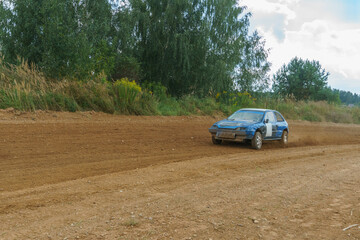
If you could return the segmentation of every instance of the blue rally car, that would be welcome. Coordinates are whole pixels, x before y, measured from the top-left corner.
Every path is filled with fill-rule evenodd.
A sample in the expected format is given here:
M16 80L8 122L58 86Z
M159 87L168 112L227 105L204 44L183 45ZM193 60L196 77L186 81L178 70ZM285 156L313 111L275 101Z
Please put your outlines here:
M266 109L253 109L247 108L238 110L229 117L216 123L208 129L212 136L212 142L215 144L220 144L224 141L251 142L252 147L257 150L261 149L263 141L272 140L279 140L282 145L287 145L289 130L288 124L282 115L277 111Z

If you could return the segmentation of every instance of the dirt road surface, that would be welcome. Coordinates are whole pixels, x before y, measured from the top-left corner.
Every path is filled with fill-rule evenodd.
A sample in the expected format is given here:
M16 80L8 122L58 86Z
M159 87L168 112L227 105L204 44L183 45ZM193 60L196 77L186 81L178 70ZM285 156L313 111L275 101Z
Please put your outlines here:
M329 123L314 123L290 121L289 147L283 149L276 143L266 143L260 151L252 150L247 144L228 143L218 146L213 145L207 129L219 118L201 117L156 117L116 116L90 112L84 113L63 113L47 112L23 113L10 110L0 110L0 239L176 239L360 239L360 214L360 126Z

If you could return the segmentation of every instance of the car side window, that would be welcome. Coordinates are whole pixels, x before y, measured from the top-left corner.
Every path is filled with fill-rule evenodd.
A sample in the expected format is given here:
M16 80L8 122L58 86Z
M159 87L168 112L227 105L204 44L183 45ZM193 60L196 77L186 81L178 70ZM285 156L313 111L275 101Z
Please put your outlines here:
M282 116L277 112L275 112L275 117L276 115L277 122L283 122L284 120Z
M268 122L276 122L276 119L273 113L274 112L267 112L265 118L265 122L268 118Z

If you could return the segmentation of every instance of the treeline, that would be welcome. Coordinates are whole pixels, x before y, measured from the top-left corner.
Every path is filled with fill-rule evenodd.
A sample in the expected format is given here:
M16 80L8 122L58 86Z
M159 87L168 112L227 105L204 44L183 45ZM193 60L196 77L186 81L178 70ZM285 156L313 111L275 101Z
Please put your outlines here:
M109 82L126 77L139 83L159 83L166 87L169 93L174 96L193 94L200 96L214 95L218 92L231 90L237 87L241 90L253 91L266 87L268 76L269 65L263 39L256 33L249 33L249 21L250 13L245 12L246 7L238 5L236 0L217 1L209 0L155 0L126 0L122 1L96 0L3 0L0 5L0 40L1 52L7 63L16 64L22 59L35 64L50 79L72 78L81 81L86 81L102 73L106 75Z
M117 111L140 114L140 104L125 111L120 105L127 101L121 98L126 92L115 94L120 88L124 91L133 83L142 88L141 94L143 101L148 96L156 97L155 101L170 101L173 107L173 100L188 96L204 99L210 97L239 108L251 104L242 99L249 94L255 97L250 101L267 102L269 98L278 101L289 99L296 101L326 101L332 104L359 104L359 95L330 88L327 81L329 74L318 61L303 59L295 57L288 63L284 65L270 78L269 74L270 64L267 59L268 51L264 46L264 39L256 32L250 33L249 28L251 13L247 12L245 6L240 6L237 0L216 1L212 0L38 0L2 0L0 4L0 91L0 106L12 106L15 98L22 109L33 109L37 106L53 109L67 109L64 102L57 106L57 100L53 98L56 89L62 89L60 94L64 94L72 110L89 109L93 108L110 112ZM45 89L50 94L45 94L27 89L20 89L21 86L36 86L45 81L49 83ZM42 75L28 85L28 78L22 73L23 69L31 69L30 74L35 73ZM75 92L81 90L81 86L88 86L88 92ZM22 101L28 102L29 98L34 103L20 105ZM89 104L86 96L95 100ZM155 114L154 109L148 113Z
M351 91L346 91L334 89L333 91L337 94L339 94L340 99L343 104L349 105L351 104L360 106L360 95L355 93L349 92Z

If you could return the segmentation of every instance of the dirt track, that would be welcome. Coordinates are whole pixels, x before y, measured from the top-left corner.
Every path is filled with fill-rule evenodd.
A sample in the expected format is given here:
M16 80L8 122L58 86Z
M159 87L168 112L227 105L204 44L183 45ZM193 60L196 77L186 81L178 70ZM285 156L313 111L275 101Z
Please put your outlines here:
M113 116L95 113L42 113L24 114L8 111L0 111L0 239L360 239L360 230L358 226L342 231L348 226L360 223L360 126L325 123L290 122L290 143L288 148L281 148L275 143L267 143L261 151L251 150L248 145L230 143L219 146L212 145L207 128L218 119L206 117L153 117Z

